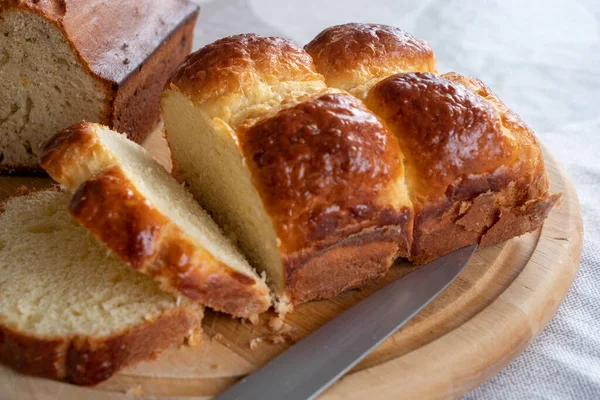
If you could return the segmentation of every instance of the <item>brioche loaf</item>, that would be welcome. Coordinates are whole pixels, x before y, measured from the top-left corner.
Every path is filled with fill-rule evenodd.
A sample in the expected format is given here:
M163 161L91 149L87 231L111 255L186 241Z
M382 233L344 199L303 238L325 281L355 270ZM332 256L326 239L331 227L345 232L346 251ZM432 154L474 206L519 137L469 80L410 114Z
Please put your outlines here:
M406 182L414 210L414 239L409 259L417 263L423 263L474 242L484 247L537 229L560 196L549 194L549 183L540 149L532 130L517 115L507 108L489 88L479 80L452 73L436 75L434 54L428 44L398 29L387 26L368 24L347 24L326 29L305 47L315 61L317 71L323 74L327 84L350 91L365 102L366 106L381 118L398 139L405 158Z
M142 147L104 126L91 123L79 123L56 135L41 146L41 164L51 177L74 192L68 208L71 215L109 248L135 269L145 273L161 283L161 288L176 294L180 293L197 302L238 317L250 318L266 310L270 304L270 293L265 284L230 241L225 238L218 227L193 199L191 195Z
M82 385L92 385L106 379L126 365L148 358L174 344L180 344L193 335L199 335L203 308L160 290L157 283L130 268L117 257L109 253L84 229L73 222L66 210L70 194L57 190L46 190L11 198L3 205L0 215L0 323L0 361L24 373L62 380Z
M313 299L331 297L343 290L358 286L385 273L398 255L408 256L412 232L411 208L405 185L401 153L396 139L378 118L348 93L328 88L307 53L301 48L287 40L249 35L239 35L220 40L189 56L174 73L163 94L161 105L167 138L172 154L175 176L188 183L191 192L225 230L233 233L253 265L267 273L270 285L278 300L277 310L284 313L293 305Z
M0 5L0 172L39 172L38 157L39 144L60 130L83 120L98 122L111 126L140 143L153 128L159 119L159 96L169 74L191 49L193 27L197 14L197 7L183 0L137 0L115 1L91 0L1 0Z

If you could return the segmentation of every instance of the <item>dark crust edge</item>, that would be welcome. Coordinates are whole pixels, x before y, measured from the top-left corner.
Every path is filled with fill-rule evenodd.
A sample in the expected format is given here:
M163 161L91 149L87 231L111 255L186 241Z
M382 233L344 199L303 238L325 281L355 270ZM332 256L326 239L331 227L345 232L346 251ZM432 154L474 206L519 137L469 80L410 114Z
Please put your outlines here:
M199 335L201 331L201 322L203 314L200 308L194 311L183 308L175 308L152 320L131 327L106 337L99 338L83 336L48 338L20 333L8 327L0 326L0 361L24 374L44 377L87 386L96 384L107 379L123 368L140 361L152 358L172 345L184 344L190 335Z
M509 189L484 192L464 200L453 201L448 204L431 206L417 213L414 224L414 239L409 260L413 263L418 265L427 263L441 256L468 245L476 243L482 248L531 232L539 228L552 209L560 199L561 194L550 194L546 192L539 198L531 198L525 197L524 202L518 202L514 204L502 204L500 200Z
M161 289L172 293L184 295L194 301L236 317L249 318L267 310L270 305L269 290L255 278L238 272L215 258L208 251L197 245L183 232L140 194L127 178L119 166L115 165L105 169L92 178L83 183L74 193L69 206L69 212L83 226L91 232L105 245L133 268L150 276L161 283Z
M200 337L203 314L202 307L181 307L170 310L154 319L123 330L103 338L85 337L78 336L70 337L47 338L20 333L8 327L0 325L0 362L11 367L24 374L44 377L69 382L80 385L94 385L107 379L122 368L145 359L150 359L170 346L185 343L191 335ZM0 213L4 212L4 205L10 200L42 191L61 191L59 184L50 188L38 190L22 187L12 196L0 203Z
M0 175L15 176L35 176L44 177L48 175L43 168L39 165L35 167L20 164L18 165L14 165L10 166L4 165L0 165Z
M160 101L164 87L172 73L183 60L191 51L193 39L193 32L199 12L198 7L172 30L159 47L155 49L137 69L133 71L119 84L111 100L110 126L121 133L125 133L129 139L141 144L153 131L160 119ZM185 47L179 44L185 38ZM135 111L130 113L130 109Z
M345 238L330 246L320 249L309 249L284 257L284 267L286 271L286 292L289 296L292 304L296 305L317 299L329 299L345 291L362 286L384 275L398 257L407 257L410 250L412 219L403 226L387 226L366 230L360 233Z

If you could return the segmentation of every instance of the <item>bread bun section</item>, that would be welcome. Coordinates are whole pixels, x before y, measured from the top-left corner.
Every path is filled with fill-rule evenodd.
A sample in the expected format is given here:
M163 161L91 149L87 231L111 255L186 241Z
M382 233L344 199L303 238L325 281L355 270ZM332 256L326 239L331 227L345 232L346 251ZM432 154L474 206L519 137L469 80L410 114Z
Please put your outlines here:
M323 75L328 86L345 90L364 101L370 88L379 81L393 74L407 72L436 72L436 61L433 51L428 42L420 39L398 28L379 24L371 24L349 23L328 28L319 34L315 39L305 46L306 51L310 54L314 61L317 71Z
M411 205L405 187L401 153L396 139L379 119L358 100L345 92L327 87L322 76L316 72L312 60L304 50L289 41L252 35L240 35L220 40L189 56L174 74L163 95L161 104L167 139L172 153L175 176L189 185L191 192L225 230L234 236L254 266L267 273L268 280L277 300L277 310L287 312L293 305L313 299L331 297L344 290L362 285L386 272L398 255L407 256L411 241L412 227Z
M55 189L18 194L2 204L0 214L0 258L2 262L0 273L0 361L23 373L61 380L81 385L93 385L108 378L126 366L152 357L172 345L180 345L200 338L203 307L165 292L149 277L133 270L115 255L110 253L84 228L73 222L67 211L67 206L71 196L68 192Z
M150 276L161 284L162 289L175 294L185 296L191 300L237 317L250 318L266 310L270 305L269 291L263 280L192 197L147 151L124 136L98 124L80 123L56 135L43 145L41 164L54 179L74 192L69 205L69 212L78 222L89 230L105 245L133 268Z
M549 183L541 152L532 130L514 113L507 108L488 87L478 80L453 73L438 75L432 73L434 58L426 43L396 29L378 25L348 24L327 29L306 46L307 51L317 59L317 70L325 76L327 82L355 93L364 100L367 107L381 117L398 139L405 158L406 180L410 198L415 207L414 240L409 259L417 263L423 263L471 243L479 243L484 246L500 242L536 229L560 197L548 193ZM331 50L351 46L353 61L342 64ZM376 70L370 82L366 73L373 64L387 65L384 70ZM362 76L360 80L348 80L347 76ZM401 54L407 54L406 60L398 61Z

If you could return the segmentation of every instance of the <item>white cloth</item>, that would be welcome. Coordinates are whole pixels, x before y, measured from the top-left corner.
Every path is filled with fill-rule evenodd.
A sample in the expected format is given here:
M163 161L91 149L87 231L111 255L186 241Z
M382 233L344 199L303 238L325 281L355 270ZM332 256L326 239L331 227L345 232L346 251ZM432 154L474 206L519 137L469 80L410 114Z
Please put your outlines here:
M539 337L513 362L496 376L467 395L464 399L600 399L600 5L597 0L575 1L570 0L534 1L507 0L467 1L433 0L326 0L194 0L202 6L195 37L196 48L228 35L247 32L288 37L303 45L325 27L346 22L378 22L396 26L430 41L437 58L440 72L455 71L482 78L514 111L519 113L563 164L572 178L580 199L585 228L582 262L573 286L557 314Z

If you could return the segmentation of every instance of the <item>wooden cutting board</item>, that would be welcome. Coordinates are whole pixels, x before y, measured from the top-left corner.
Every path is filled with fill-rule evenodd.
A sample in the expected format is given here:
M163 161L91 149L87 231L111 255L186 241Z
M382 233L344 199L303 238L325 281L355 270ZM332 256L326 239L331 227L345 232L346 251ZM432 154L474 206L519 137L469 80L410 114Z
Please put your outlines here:
M563 192L563 203L553 210L541 229L535 232L477 252L473 259L454 283L401 330L385 342L342 379L323 394L321 399L447 399L459 397L497 373L524 350L546 325L563 299L573 280L579 264L582 244L582 222L577 197L569 178L553 157L546 152L546 164L551 177L552 192ZM252 372L299 339L354 303L391 281L411 271L410 264L400 263L383 279L361 290L354 290L327 301L319 301L300 306L284 321L294 329L284 336L285 343L276 343L282 338L273 334L267 326L274 314L267 313L256 326L208 311L204 323L204 342L196 348L169 349L154 360L132 366L94 388L83 388L44 379L23 376L0 365L0 399L128 399L136 397L170 399L206 399L220 392L244 375ZM0 200L11 194L21 185L43 187L49 185L49 179L0 177ZM161 162L168 163L168 152L160 135L153 135L146 145ZM257 338L254 348L250 349L250 341Z

